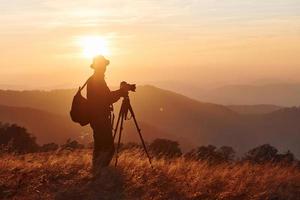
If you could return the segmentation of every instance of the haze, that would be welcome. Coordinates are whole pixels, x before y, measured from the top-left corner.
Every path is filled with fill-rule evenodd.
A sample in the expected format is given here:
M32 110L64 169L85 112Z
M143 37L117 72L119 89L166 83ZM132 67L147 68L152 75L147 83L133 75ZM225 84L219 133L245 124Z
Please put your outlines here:
M221 1L211 0L168 0L164 1L148 0L125 0L119 1L113 0L81 1L38 1L32 0L22 1L15 0L1 2L0 10L1 14L0 23L0 68L1 78L0 85L13 86L19 89L28 89L74 87L82 83L93 72L89 67L91 59L83 53L85 46L79 44L80 38L98 37L102 38L107 46L103 51L111 61L107 75L107 79L110 84L117 84L121 79L142 84L166 81L172 81L185 82L197 85L206 85L214 83L243 83L263 80L298 81L298 76L300 72L300 2L296 0L225 0Z

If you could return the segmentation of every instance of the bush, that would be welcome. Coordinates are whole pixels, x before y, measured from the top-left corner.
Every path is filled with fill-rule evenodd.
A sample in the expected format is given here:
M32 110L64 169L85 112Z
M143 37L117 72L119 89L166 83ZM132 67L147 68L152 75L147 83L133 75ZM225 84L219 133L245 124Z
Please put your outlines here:
M71 150L78 149L83 149L84 147L84 145L79 143L78 141L74 140L68 139L65 144L61 145L61 149L67 149Z
M259 146L247 152L244 158L242 159L245 161L249 161L253 163L257 163L260 164L268 162L278 162L286 164L292 164L295 160L295 158L293 154L289 151L283 154L278 154L278 150L274 147L268 144L264 144L264 145Z
M287 153L282 154L278 154L276 157L276 161L279 162L288 164L292 164L295 160L295 156L289 151L285 152Z
M34 137L29 133L28 133L26 129L15 124L0 124L0 141L1 151L11 152L20 153L28 153L35 152L39 149L39 145L36 142L36 138Z
M228 146L224 146L220 147L217 151L217 154L219 154L221 159L224 161L233 161L235 158L235 153L236 153L234 149L232 147Z
M155 156L160 157L172 158L181 156L182 154L180 147L179 149L179 144L178 142L166 139L156 139L149 145L149 149L151 153Z
M197 160L206 161L212 164L215 164L225 162L233 161L235 156L235 152L233 148L228 146L223 146L218 149L214 146L213 145L209 145L207 146L201 146L186 153L184 157L187 159Z
M46 144L45 144L40 147L40 151L42 152L55 151L59 148L59 145L55 143L48 143Z
M256 163L261 163L273 161L275 160L278 150L274 147L268 144L264 144L248 151L245 156L243 160L250 161Z

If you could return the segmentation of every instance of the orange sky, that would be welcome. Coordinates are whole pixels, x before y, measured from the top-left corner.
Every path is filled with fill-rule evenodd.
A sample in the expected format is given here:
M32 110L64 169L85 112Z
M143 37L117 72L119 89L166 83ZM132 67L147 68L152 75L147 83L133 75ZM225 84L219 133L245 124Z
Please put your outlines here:
M122 80L126 80L142 84L165 81L176 81L202 85L210 83L244 83L262 79L288 81L298 81L300 70L300 2L296 0L251 0L247 1L233 0L216 1L212 0L203 0L199 1L191 0L181 1L177 0L155 1L135 0L75 1L14 1L0 5L1 16L0 21L0 46L1 52L0 59L1 85L14 85L19 88L45 88L72 87L82 83L93 72L89 67L90 59L83 56L84 47L78 40L91 36L99 37L105 40L111 62L107 75L108 82L115 85Z

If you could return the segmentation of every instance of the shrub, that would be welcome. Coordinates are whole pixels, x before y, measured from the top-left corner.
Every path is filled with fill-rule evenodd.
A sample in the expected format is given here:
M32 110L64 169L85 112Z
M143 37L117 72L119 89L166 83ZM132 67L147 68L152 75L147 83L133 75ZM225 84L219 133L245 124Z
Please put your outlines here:
M278 154L276 157L276 161L279 162L290 164L294 162L295 161L295 157L293 153L292 153L288 150L286 153L282 154Z
M289 151L283 154L278 154L278 150L274 147L268 144L264 144L264 145L259 146L247 152L244 158L242 159L245 161L249 161L251 162L260 164L268 162L278 163L285 164L292 164L295 160L295 158L293 154Z
M164 157L171 158L178 157L182 155L181 149L179 148L179 144L178 142L166 139L156 139L149 145L149 149L151 153L155 156L160 157Z
M219 154L222 160L225 161L233 161L235 158L235 153L236 153L234 149L232 147L228 146L224 146L220 147L217 151L217 154Z
M215 164L225 162L233 161L235 156L235 152L233 148L228 146L223 146L218 149L214 146L213 145L209 145L207 146L201 146L186 153L184 157L187 159L197 160L206 161L212 164Z
M26 129L15 124L0 124L0 144L2 151L20 153L25 153L36 152L39 148L38 144L36 142L36 138L29 133Z
M45 144L40 147L40 151L43 152L54 151L58 149L59 147L59 145L55 143L49 143Z
M78 141L74 140L68 139L65 144L61 145L61 149L67 149L71 150L78 149L83 149L84 147L84 145L79 143Z
M268 144L264 144L248 151L243 159L245 161L249 161L255 163L263 163L268 162L275 161L277 154L278 150L274 147Z

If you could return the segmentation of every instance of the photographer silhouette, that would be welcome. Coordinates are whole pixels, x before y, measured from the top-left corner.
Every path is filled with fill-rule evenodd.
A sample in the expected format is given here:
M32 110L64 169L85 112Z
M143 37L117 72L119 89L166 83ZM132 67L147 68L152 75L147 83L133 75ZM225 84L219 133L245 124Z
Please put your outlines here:
M93 130L94 145L93 156L93 168L95 169L109 165L110 162L114 154L114 143L112 133L112 104L118 101L120 97L128 95L128 87L123 87L118 90L114 91L110 91L105 81L105 74L106 68L109 64L109 60L105 59L103 56L99 55L94 58L91 66L94 70L94 74L88 79L87 84L87 93L88 111L89 115L90 125Z

